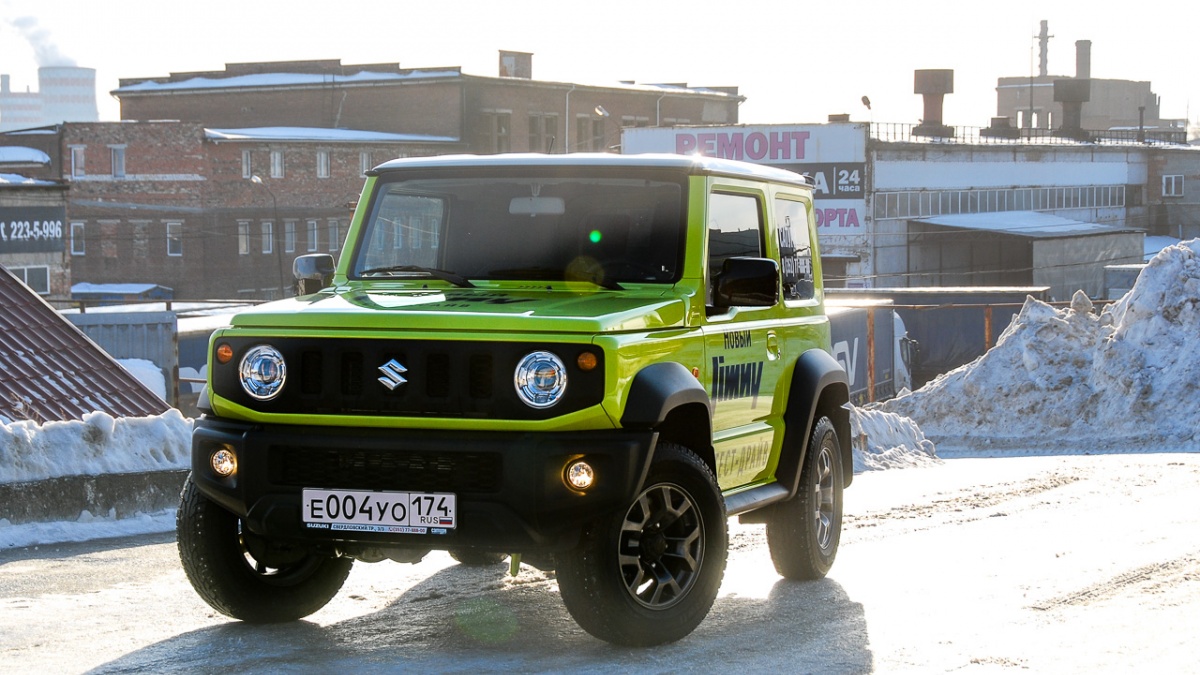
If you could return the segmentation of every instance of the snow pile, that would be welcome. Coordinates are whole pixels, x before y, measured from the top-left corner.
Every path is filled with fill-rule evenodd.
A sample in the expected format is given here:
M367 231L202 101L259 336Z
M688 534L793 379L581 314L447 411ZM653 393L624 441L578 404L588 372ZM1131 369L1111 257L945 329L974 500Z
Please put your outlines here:
M117 362L126 370L161 399L166 399L166 380L161 369L151 361L143 359L122 359Z
M1077 293L1069 308L1056 309L1031 297L991 350L973 362L938 377L918 391L881 404L880 409L911 417L940 444L984 438L998 446L1053 447L1069 441L1071 445L1106 449L1167 443L1200 443L1200 405L1196 404L1200 379L1200 277L1200 239L1165 248L1151 260L1128 294L1096 316L1086 295Z
M939 463L933 442L925 438L924 434L912 419L880 410L846 406L850 412L851 431L855 473L876 470L922 466Z
M34 481L66 476L186 469L190 464L191 421L174 408L160 415L140 418L115 418L103 412L88 413L81 421L49 422L41 426L31 421L21 421L0 425L0 484Z

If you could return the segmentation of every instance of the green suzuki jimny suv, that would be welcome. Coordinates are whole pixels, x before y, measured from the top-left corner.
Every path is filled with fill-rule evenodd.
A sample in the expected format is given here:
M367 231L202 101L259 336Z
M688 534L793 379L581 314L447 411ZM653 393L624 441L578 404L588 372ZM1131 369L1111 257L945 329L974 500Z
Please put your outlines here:
M194 426L191 470L177 515L178 545L185 573L203 600L226 615L249 622L291 621L318 611L339 591L355 560L416 562L431 550L446 550L462 564L499 563L505 555L555 574L566 609L586 632L616 644L646 646L682 639L704 619L715 599L725 571L729 516L765 526L776 571L790 579L822 578L835 560L841 527L843 490L852 480L847 376L831 354L824 307L810 182L801 175L768 167L702 157L568 154L428 157L390 161L369 172L341 257L305 255L294 264L298 296L245 310L211 337L208 379Z

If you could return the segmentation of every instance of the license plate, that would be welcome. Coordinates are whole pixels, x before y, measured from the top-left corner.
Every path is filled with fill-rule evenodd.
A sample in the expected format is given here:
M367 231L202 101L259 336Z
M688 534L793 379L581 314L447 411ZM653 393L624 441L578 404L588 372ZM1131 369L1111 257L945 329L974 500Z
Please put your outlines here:
M303 489L302 494L303 520L308 528L321 529L410 534L443 533L456 527L456 495L452 493L390 492L311 489Z

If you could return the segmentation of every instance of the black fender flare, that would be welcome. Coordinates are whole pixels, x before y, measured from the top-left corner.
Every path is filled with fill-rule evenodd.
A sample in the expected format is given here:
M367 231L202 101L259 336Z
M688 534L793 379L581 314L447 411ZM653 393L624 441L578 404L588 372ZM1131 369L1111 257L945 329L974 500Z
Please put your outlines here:
M708 393L693 373L682 364L675 362L660 362L645 367L635 375L631 383L620 423L625 429L645 429L655 431L655 444L664 436L684 445L693 451L715 471L715 455L712 443L712 405ZM653 448L641 468L641 479L637 482L640 489L654 456Z
M791 379L787 408L784 413L785 430L780 460L776 474L779 483L789 490L789 497L796 495L813 424L819 416L828 416L833 424L840 447L845 488L850 485L853 475L853 458L850 434L850 414L844 406L849 402L849 388L848 377L843 367L827 351L820 349L809 349L797 359Z
M697 378L682 364L675 362L660 362L645 367L633 377L620 423L623 428L655 428L665 422L670 412L683 405L697 403L702 404L707 411L711 422L712 407L708 394Z

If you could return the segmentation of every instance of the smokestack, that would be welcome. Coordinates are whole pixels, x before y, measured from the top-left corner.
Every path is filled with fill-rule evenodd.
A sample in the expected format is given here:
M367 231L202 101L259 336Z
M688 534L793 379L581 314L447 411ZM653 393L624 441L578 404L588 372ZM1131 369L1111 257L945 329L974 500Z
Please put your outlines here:
M0 74L0 93L9 93L10 87L10 75L6 74Z
M934 69L932 70L916 70L914 74L914 93L922 95L924 102L924 115L920 125L914 128L912 132L916 136L953 137L953 129L943 124L943 106L944 96L953 92L953 70L945 69Z
M1048 21L1043 19L1040 23L1040 31L1037 37L1039 41L1039 76L1044 77L1048 76L1048 39L1054 36L1048 34Z
M1090 79L1090 69L1091 65L1090 58L1091 40L1080 40L1076 42L1076 79Z

